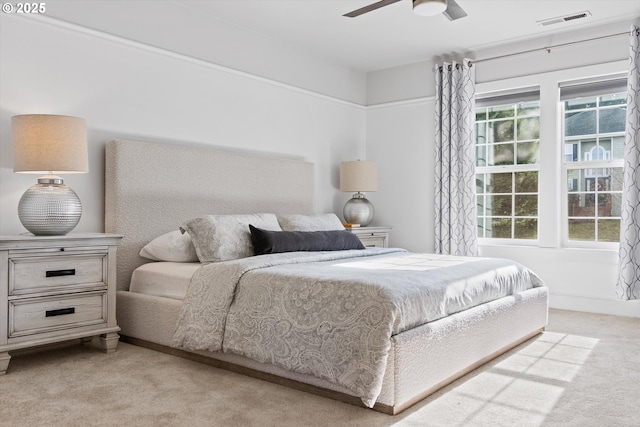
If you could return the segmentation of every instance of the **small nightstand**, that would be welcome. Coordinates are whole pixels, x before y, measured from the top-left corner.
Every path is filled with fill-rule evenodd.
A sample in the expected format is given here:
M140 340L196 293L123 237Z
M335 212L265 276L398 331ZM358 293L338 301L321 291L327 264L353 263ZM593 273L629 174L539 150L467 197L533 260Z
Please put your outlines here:
M73 339L87 341L94 336L100 336L100 345L105 352L116 351L119 337L115 314L116 290L115 286L116 272L116 252L121 236L101 233L79 233L62 236L0 236L0 374L6 373L11 357L9 351Z
M359 227L355 228L348 228L346 229L357 235L365 247L388 247L389 234L392 227Z

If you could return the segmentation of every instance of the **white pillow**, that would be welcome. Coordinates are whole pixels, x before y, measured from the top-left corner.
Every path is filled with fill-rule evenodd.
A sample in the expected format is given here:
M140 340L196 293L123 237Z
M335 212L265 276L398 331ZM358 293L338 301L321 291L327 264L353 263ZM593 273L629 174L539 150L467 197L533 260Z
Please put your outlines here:
M259 228L274 231L281 231L276 215L271 213L259 213L257 214L220 215L209 215L195 218L183 224L180 228L189 234L195 247L198 258L202 263L223 261L243 258L256 255L252 245L249 224Z
M305 215L301 214L281 215L278 216L278 221L283 231L322 231L343 230L345 229L339 218L333 213L328 213L326 214L321 214Z
M199 262L194 245L192 243L190 235L186 233L182 234L180 230L176 230L164 234L154 239L142 248L139 254L143 257L151 260L158 261L185 262Z

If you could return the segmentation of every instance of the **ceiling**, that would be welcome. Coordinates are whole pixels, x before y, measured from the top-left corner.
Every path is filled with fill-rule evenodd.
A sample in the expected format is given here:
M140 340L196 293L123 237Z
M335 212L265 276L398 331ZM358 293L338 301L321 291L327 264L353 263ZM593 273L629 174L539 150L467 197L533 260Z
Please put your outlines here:
M355 18L342 17L345 13L377 1L370 0L178 0L185 6L265 36L286 41L314 51L327 58L357 70L369 71L422 61L436 55L477 49L490 45L541 36L553 32L569 31L591 25L598 25L640 16L640 0L457 0L458 4L468 13L467 17L451 22L445 16L423 17L413 13L411 0L403 0ZM591 13L590 18L543 27L535 21L573 14L587 10Z
M181 26L189 26L189 15L201 22L204 17L208 25L223 24L248 33L263 40L284 44L305 51L330 62L356 70L366 72L428 60L435 56L459 52L474 51L492 46L570 31L586 29L640 17L640 0L457 0L458 4L468 13L467 17L451 22L444 16L424 17L413 14L411 0L403 0L355 18L342 17L346 13L371 3L377 0L171 0L172 5L180 9L182 21L174 22L172 31L179 31ZM127 14L127 9L146 4L144 20L152 20L154 12L160 10L159 1L109 1L110 7L118 8L120 22L109 21L109 31L116 34L121 30L126 33L125 25L134 26L143 24ZM94 28L98 17L87 6L81 14L80 1L72 8L52 12L56 17ZM588 10L592 16L584 19L541 27L536 21L574 14ZM207 49L207 44L200 43L202 49ZM84 6L93 3L84 1Z

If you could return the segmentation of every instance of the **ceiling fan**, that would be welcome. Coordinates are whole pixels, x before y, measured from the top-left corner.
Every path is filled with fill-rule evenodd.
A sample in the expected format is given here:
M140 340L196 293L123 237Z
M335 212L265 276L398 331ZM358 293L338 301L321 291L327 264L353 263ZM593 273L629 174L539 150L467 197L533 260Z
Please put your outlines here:
M412 0L413 4L413 9L415 13L424 16L433 16L442 13L451 21L465 17L468 14L453 0ZM353 18L380 8L401 1L399 0L381 0L376 2L343 15L343 16Z

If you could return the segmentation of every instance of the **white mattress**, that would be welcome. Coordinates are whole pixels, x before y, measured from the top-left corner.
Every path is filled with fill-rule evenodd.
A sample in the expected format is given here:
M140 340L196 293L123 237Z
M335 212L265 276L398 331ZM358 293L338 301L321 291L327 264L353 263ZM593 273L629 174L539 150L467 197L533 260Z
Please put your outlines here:
M180 300L184 299L189 284L192 276L195 272L202 264L198 262L194 263L164 262L151 262L143 265L135 269L132 275L130 287L130 291L143 294L169 298Z

